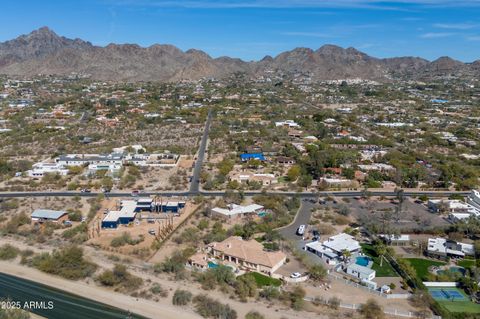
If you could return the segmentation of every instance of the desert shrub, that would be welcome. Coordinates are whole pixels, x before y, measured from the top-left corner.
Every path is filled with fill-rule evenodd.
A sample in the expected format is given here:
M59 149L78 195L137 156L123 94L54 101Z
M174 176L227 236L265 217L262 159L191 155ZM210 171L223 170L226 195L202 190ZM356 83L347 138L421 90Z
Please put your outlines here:
M385 318L385 315L382 308L378 303L377 301L373 299L369 299L366 303L361 305L359 311L365 319L381 319Z
M164 298L168 296L168 291L162 287L159 283L154 283L149 289L152 294L159 295Z
M260 297L264 298L270 301L274 300L279 298L281 294L279 289L278 287L270 286L266 286L259 292Z
M338 309L340 305L341 300L339 298L335 297L331 297L328 301L328 305L333 309Z
M116 237L112 240L110 245L113 247L120 247L128 244L133 246L138 244L144 241L144 236L140 235L137 239L133 239L129 233L127 232L123 232L120 236Z
M188 291L179 289L177 289L174 294L172 298L172 301L173 305L179 306L183 306L189 304L192 299L192 293Z
M17 257L19 253L19 250L15 247L9 244L6 244L0 247L0 260L9 260L13 259Z
M17 233L19 227L26 224L30 223L30 218L24 213L21 213L14 215L10 220L4 227L4 232L12 234Z
M236 319L237 315L236 311L232 309L228 304L223 304L218 301L211 298L205 295L197 295L193 300L195 307L195 311L200 315L205 318L213 318L232 319Z
M84 259L83 254L83 249L75 245L71 245L51 253L44 253L34 256L29 264L42 271L69 279L76 280L85 278L93 274L96 269L97 265Z
M96 280L101 284L105 286L125 288L123 289L127 290L135 290L139 288L143 283L142 279L129 273L125 266L120 264L116 264L112 270L106 270L98 276L97 276Z
M261 314L259 312L255 311L251 310L253 311L250 311L250 312L246 314L245 319L265 319L265 317Z

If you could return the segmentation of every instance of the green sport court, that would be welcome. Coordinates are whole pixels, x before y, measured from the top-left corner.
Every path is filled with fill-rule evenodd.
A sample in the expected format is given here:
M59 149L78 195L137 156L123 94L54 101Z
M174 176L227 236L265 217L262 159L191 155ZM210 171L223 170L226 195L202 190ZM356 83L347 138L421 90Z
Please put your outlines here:
M443 287L441 288L429 288L429 291L431 295L435 300L440 301L448 300L449 301L463 301L467 300L460 290L456 288L450 287Z
M455 287L430 287L428 289L430 294L439 304L445 308L450 312L455 313L480 313L480 304L476 304L471 301L468 297L462 290Z

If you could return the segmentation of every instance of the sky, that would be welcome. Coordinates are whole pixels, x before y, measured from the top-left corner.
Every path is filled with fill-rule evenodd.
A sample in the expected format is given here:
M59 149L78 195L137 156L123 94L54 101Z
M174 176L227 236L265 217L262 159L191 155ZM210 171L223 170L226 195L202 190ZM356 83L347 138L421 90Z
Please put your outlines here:
M214 57L227 55L248 61L261 59L266 55L274 56L284 51L300 47L316 49L325 44L333 44L345 47L352 47L376 57L417 56L432 60L442 56L448 56L466 62L480 59L480 0L402 0L392 1L360 0L162 0L18 0L3 1L0 13L0 41L6 41L46 25L58 34L71 38L79 38L102 46L112 43L136 43L142 46L148 46L157 43L174 45L183 50L194 48L202 50Z

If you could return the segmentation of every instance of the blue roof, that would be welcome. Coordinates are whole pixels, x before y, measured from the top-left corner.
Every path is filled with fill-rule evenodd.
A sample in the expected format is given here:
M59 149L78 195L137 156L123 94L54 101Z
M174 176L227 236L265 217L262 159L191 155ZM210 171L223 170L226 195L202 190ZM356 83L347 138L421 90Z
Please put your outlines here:
M54 220L58 219L67 213L64 211L58 211L46 209L35 209L31 215L32 218L48 219L52 219Z
M431 102L434 103L447 103L448 101L449 100L439 99L432 99Z
M265 159L264 155L261 153L243 153L245 154L241 154L240 157L243 160L254 159L258 159L264 161Z

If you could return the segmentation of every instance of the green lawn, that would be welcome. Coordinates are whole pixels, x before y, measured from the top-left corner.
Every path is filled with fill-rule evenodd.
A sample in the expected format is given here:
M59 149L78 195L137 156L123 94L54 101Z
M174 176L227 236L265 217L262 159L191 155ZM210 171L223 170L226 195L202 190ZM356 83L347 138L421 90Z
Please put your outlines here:
M268 276L256 272L252 272L242 275L243 276L252 276L255 280L258 286L258 287L271 286L275 286L277 287L281 285L281 281L278 279L272 278Z
M428 280L427 276L429 273L428 268L431 266L442 266L446 264L445 262L429 260L420 258L405 258L415 270L418 278L423 281L427 281Z
M390 264L384 257L383 262L381 267L380 265L380 258L376 253L371 244L361 244L362 250L363 253L372 258L373 262L372 269L376 271L376 277L398 277L398 275L394 269Z
M466 268L470 268L474 266L475 266L476 262L474 259L464 259L460 261L459 260L457 264L462 267Z

